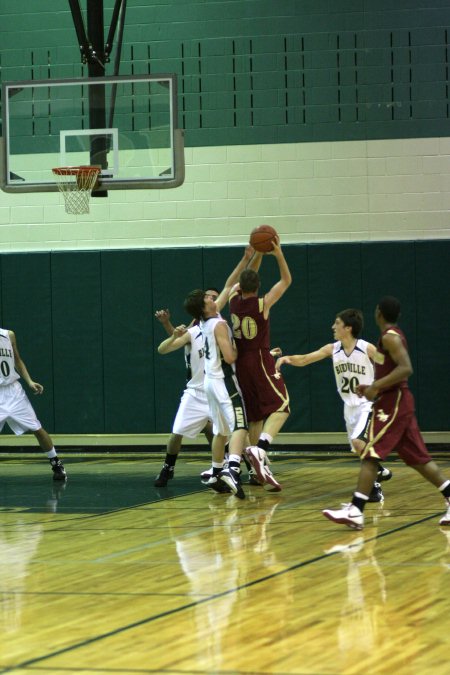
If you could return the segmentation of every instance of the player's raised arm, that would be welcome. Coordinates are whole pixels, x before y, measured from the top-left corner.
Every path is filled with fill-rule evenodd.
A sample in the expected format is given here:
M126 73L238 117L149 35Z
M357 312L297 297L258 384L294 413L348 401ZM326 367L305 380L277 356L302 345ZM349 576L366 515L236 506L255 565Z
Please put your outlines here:
M175 328L171 336L165 339L158 347L158 354L166 354L177 350L189 343L190 339L189 334L185 325L184 324Z
M292 282L292 277L288 265L281 248L278 235L273 242L273 250L265 254L268 255L272 255L276 257L278 263L280 275L280 279L268 292L264 297L264 313L267 319L270 308L280 299Z
M170 319L171 317L169 309L162 309L156 311L154 316L161 324L169 336L172 335L175 329Z
M315 351L305 354L283 356L276 361L276 369L279 371L282 365L288 365L300 367L303 367L332 356L333 352L333 344L330 343Z
M220 312L226 304L233 286L237 283L241 271L246 268L248 263L253 258L254 250L249 244L245 250L244 255L227 279L221 292L215 302L216 303L217 311Z

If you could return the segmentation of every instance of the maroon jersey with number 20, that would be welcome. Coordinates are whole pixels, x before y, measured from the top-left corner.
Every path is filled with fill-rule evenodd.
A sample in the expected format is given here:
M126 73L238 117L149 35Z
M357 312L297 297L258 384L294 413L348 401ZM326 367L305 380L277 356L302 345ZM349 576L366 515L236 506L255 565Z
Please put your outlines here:
M249 422L255 422L265 419L273 412L284 412L289 413L289 396L283 379L280 373L275 370L275 360L270 353L270 321L263 316L263 299L253 296L243 299L241 292L237 291L230 297L230 309L234 338L236 342L238 353L238 358L236 362L236 372L243 396Z

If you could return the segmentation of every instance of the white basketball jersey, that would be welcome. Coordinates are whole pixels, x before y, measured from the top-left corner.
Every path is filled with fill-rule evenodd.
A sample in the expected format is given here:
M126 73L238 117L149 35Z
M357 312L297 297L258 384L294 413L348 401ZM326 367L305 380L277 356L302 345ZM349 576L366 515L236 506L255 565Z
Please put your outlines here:
M185 360L187 372L187 382L186 387L192 389L203 390L204 380L204 341L202 332L199 325L195 325L187 329L190 336L190 343L185 346Z
M356 394L356 389L359 384L365 384L370 385L374 380L374 370L372 362L367 353L367 347L369 343L362 339L358 339L354 348L350 355L347 356L341 342L334 343L332 359L333 359L333 368L336 380L338 393L347 405L357 406L366 401L366 398L361 398Z
M210 378L223 378L229 373L234 373L235 369L233 364L228 364L222 360L222 356L214 334L215 328L219 322L224 322L227 327L231 341L233 340L230 326L220 316L207 319L201 322L201 327L204 338L205 350L205 375Z
M15 364L14 353L8 330L0 329L0 386L11 384L19 379L19 375L15 369Z

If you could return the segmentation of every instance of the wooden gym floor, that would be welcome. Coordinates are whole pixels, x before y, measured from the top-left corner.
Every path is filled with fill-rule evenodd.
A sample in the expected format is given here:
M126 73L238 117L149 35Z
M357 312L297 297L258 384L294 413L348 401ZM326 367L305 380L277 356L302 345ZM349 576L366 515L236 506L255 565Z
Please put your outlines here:
M350 498L359 463L350 456L275 458L272 468L284 487L283 493L266 493L262 488L245 486L247 500L213 493L200 483L198 473L210 464L206 454L199 458L180 458L175 478L167 489L155 489L152 482L161 465L161 457L64 457L69 476L66 486L53 483L46 460L5 456L0 461L0 673L64 675L68 673L130 675L149 673L185 675L324 675L346 674L445 675L450 673L448 639L450 632L450 528L440 528L437 522L445 510L441 496L399 461L388 463L395 477L384 484L386 503L367 506L366 527L361 533L332 523L321 516L321 508L337 506ZM441 467L450 475L450 458L439 459Z

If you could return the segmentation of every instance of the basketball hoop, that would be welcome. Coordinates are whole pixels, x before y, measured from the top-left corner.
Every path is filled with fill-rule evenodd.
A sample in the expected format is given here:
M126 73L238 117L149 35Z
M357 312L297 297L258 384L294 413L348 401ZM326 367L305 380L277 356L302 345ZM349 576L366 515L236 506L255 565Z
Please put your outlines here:
M92 190L100 173L100 167L94 166L75 166L73 167L61 167L53 168L52 171L56 178L57 185L65 200L65 209L67 213L74 214L82 214L89 213L89 202Z

